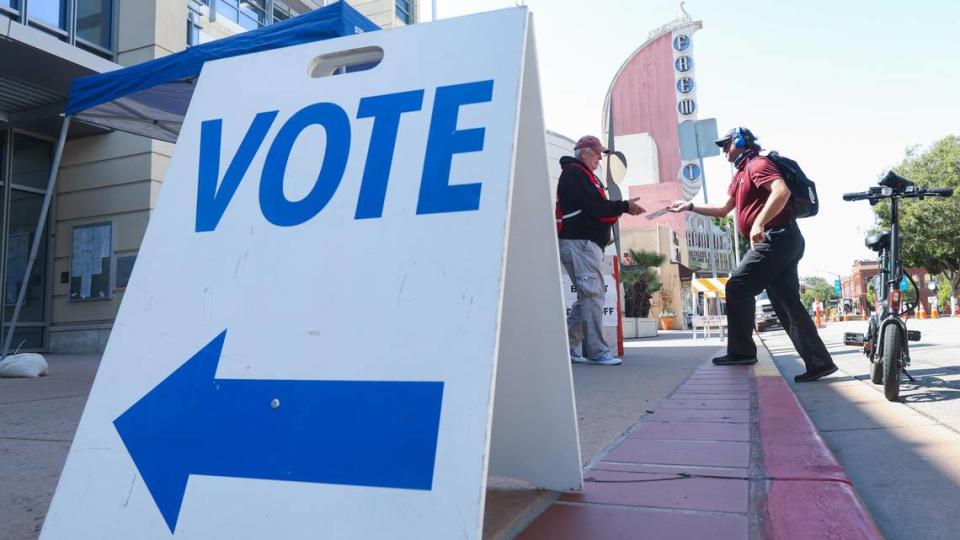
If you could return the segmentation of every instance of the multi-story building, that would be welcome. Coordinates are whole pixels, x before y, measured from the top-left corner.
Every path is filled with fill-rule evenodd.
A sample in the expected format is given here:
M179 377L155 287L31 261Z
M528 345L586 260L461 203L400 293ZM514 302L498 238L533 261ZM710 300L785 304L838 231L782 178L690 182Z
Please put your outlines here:
M842 298L847 299L852 299L853 306L856 313L863 314L869 313L872 307L867 298L867 292L873 279L879 272L879 261L875 259L855 260L849 277L842 278L841 282ZM924 268L910 267L903 270L912 277L920 291L920 299L926 312L930 312L930 305L928 299L927 285L933 278Z
M3 332L9 328L45 193L65 101L73 78L105 72L178 52L189 46L278 22L333 2L319 0L0 0L0 254L0 281L3 299ZM12 344L24 350L45 350L55 352L98 352L105 346L173 149L172 144L74 122L69 130L43 242L37 255ZM414 23L418 21L418 0L350 0L350 4L382 28Z

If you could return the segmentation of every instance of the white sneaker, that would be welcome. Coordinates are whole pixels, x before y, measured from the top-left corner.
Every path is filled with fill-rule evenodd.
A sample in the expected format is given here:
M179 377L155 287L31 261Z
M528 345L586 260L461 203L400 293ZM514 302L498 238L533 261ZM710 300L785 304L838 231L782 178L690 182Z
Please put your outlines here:
M584 364L589 363L589 360L588 360L584 357L580 355L571 355L570 358L572 363L575 364Z
M609 353L608 353L598 358L586 360L586 363L594 365L602 365L606 366L619 365L623 362L619 357L616 357Z

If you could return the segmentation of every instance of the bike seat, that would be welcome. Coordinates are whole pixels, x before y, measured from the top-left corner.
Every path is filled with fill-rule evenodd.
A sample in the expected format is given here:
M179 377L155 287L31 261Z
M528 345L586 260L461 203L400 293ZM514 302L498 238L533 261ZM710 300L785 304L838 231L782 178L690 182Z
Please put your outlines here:
M890 245L890 231L879 233L873 233L866 235L865 242L866 247L874 251L879 252L884 248L889 249Z

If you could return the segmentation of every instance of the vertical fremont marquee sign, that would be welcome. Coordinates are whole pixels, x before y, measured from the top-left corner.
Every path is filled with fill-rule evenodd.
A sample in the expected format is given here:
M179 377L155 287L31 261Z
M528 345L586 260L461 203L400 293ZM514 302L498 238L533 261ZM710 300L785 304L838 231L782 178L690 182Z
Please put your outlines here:
M671 33L671 47L673 54L673 62L677 103L677 113L678 123L691 122L696 123L698 116L697 87L695 77L695 66L693 56L693 34L701 28L701 23L697 21L692 21L681 6L682 18L677 20L677 25ZM683 187L683 196L685 200L692 200L701 189L703 182L703 172L701 160L682 160L676 177Z
M578 438L532 25L525 7L274 50L207 63L198 83L158 202L42 532L43 539L481 538L487 475L511 476L551 490L575 490L582 486ZM357 52L382 58L373 69L325 77L330 62Z

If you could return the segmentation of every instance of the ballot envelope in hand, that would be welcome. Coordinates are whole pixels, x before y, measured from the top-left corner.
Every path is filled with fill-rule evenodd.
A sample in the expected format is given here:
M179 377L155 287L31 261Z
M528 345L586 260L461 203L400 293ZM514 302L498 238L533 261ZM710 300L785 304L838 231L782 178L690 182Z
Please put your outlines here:
M649 213L645 215L645 218L649 220L659 217L667 213L668 211L668 207L665 207L661 209L650 213Z

